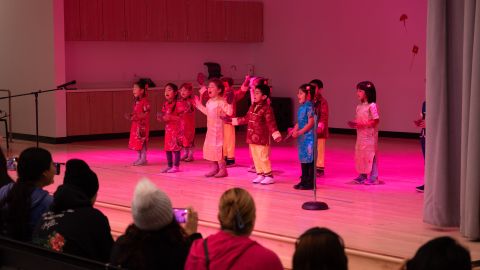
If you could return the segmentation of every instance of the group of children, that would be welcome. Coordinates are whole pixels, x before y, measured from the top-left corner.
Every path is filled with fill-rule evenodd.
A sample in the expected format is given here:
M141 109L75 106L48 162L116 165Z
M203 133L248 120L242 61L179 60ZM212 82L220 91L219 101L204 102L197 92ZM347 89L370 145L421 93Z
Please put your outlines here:
M235 125L247 125L247 141L257 176L251 181L256 184L274 184L270 158L270 144L272 139L278 143L283 139L277 127L270 99L271 90L265 79L247 77L240 89L234 90L232 78L211 79L206 86L201 87L199 96L193 95L193 87L191 83L184 83L178 88L173 82L165 85L165 102L156 120L165 122L165 149L167 157L167 167L161 171L168 174L178 172L180 159L187 162L193 161L193 148L195 133L195 108L207 116L207 131L203 148L203 158L211 162L211 170L206 173L205 177L228 177L227 166L235 164ZM301 181L293 188L307 190L314 187L314 173L321 177L324 173L325 142L328 135L328 103L322 95L323 84L321 80L316 79L299 87L297 96L300 106L297 113L297 122L287 135L298 139L298 154L301 165ZM379 117L376 102L376 90L372 82L365 81L357 84L357 96L360 102L356 110L356 119L347 123L351 127L357 129L357 140L355 148L355 163L359 176L353 180L356 184L378 184L377 150ZM133 86L134 104L133 112L127 116L132 122L130 135L129 148L138 151L139 155L133 165L137 166L147 164L146 155L148 138L150 106L146 98L147 87L154 87L153 82L145 80L140 80ZM236 103L243 98L250 89L251 105L246 116L236 117ZM316 165L314 163L314 155L317 151ZM180 157L182 149L185 153ZM205 106L202 102L206 100Z

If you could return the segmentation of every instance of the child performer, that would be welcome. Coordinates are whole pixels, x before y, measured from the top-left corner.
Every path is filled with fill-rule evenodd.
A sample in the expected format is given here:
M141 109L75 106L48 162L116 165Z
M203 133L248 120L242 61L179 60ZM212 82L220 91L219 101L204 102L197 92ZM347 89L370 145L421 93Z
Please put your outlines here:
M124 115L126 118L131 121L131 126L129 142L128 148L138 152L138 159L132 164L135 166L139 166L147 164L147 144L149 137L150 105L146 97L146 92L149 86L154 87L156 86L151 80L141 79L135 83L134 82L133 88L134 104L132 113Z
M194 160L193 156L194 150L193 152L195 133L195 102L192 95L193 89L192 83L183 83L180 88L180 99L177 105L181 113L180 118L180 130L182 142L184 153L181 158L182 161L190 162Z
M425 160L425 156L426 136L426 123L425 119L426 113L426 104L425 100L422 104L421 118L415 121L414 122L416 126L421 128L420 136L420 140L422 152L424 160ZM424 184L421 185L416 187L416 191L424 193Z
M235 127L230 123L225 121L224 128L224 137L223 152L226 162L226 166L231 166L235 165ZM232 105L233 110L232 117L236 117L236 103L244 97L247 92L248 88L246 87L236 90L233 89L233 79L228 77L224 77L220 80L223 82L225 89L224 97L228 104Z
M356 107L356 120L347 122L349 126L357 129L357 138L355 148L355 159L356 169L360 176L354 179L354 183L361 184L363 183L369 185L378 184L378 168L377 164L378 160L377 156L378 148L378 132L379 116L376 103L376 90L374 84L369 81L363 81L357 84L357 96L361 103ZM370 178L366 179L368 174L370 174Z
M165 86L165 98L166 100L163 106L161 114L157 115L157 120L165 122L165 137L164 150L166 151L167 161L167 167L160 172L165 173L175 173L179 171L180 151L182 148L182 142L179 133L180 113L177 104L178 86L172 83L167 83Z
M212 170L204 175L207 177L225 177L228 175L223 154L223 127L224 121L220 118L222 117L231 115L233 111L232 106L227 103L222 96L224 89L223 83L218 79L211 79L208 84L208 93L209 99L206 104L206 106L203 106L199 97L195 96L195 104L198 110L199 110L207 116L207 132L203 148L203 155L206 160L212 161Z
M248 124L247 135L247 139L246 140L249 145L250 151L256 168L257 176L252 182L255 184L259 183L265 185L274 183L274 181L269 156L270 152L269 147L270 142L269 138L270 134L276 142L281 142L281 135L277 127L273 111L268 101L267 101L270 96L270 87L266 85L257 85L254 94L254 102L250 107L246 117L232 118L232 124L237 125Z
M314 87L309 84L304 84L299 87L297 95L300 105L297 114L297 122L292 131L292 137L298 138L298 153L301 164L302 172L300 183L294 185L294 189L309 190L313 189L314 170L314 166L313 162L314 158L314 131L313 127L314 123L314 110L312 102L310 101L314 95Z
M328 103L326 99L322 95L323 86L323 82L318 79L314 79L309 83L315 87L315 96L313 100L313 103L316 115L317 115L318 123L316 130L317 134L317 151L316 170L317 176L324 176L325 160L325 147L326 139L328 136L328 122L329 112Z

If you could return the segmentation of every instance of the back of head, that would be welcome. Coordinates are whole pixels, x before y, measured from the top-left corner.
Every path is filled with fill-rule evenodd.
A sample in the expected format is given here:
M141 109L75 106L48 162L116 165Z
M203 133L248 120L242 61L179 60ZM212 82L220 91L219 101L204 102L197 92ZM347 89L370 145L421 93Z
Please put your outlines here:
M93 172L85 161L78 159L71 159L67 161L66 166L64 178L64 185L73 187L82 192L87 198L91 199L97 194L99 187L98 177L95 172Z
M132 213L135 226L142 230L150 231L159 230L165 227L173 221L173 213L171 201L167 195L147 179L144 179L139 182L135 188L132 204Z
M218 218L220 222L222 230L227 230L232 232L236 235L250 235L254 227L256 215L256 210L254 201L250 194L245 190L241 188L233 188L224 192L220 198Z
M18 179L6 197L0 203L0 208L7 204L8 207L2 215L3 233L15 239L26 241L31 238L30 218L32 197L31 196L36 184L44 179L44 173L49 170L52 162L51 153L44 149L32 147L24 150L20 155L17 168Z
M316 269L331 270L348 270L348 263L344 248L343 241L336 233L326 228L313 227L302 234L297 241L296 249L293 258L293 270L312 270Z
M42 148L31 147L26 149L20 154L17 167L18 181L19 183L24 182L34 183L42 179L44 172L50 169L52 158L50 152Z
M189 91L193 91L193 84L189 82L185 82L187 83L183 83L180 87L179 89L182 89L183 88Z
M469 251L459 244L453 239L449 237L439 237L428 242L421 247L418 250L413 258L407 262L407 270L453 270L451 269L460 270L471 270L471 259Z
M365 94L369 103L375 103L376 101L376 89L374 85L371 81L362 81L357 84L357 89L359 89L365 91Z

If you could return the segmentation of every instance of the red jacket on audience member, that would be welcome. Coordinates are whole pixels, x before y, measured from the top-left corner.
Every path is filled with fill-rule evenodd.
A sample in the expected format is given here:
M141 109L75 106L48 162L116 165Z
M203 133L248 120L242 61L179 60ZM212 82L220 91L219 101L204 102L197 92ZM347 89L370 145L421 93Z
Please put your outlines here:
M278 256L275 253L252 240L247 236L236 236L224 231L221 231L206 238L208 255L210 260L209 269L216 270L243 270L247 269L252 270L283 270L283 267ZM204 239L200 239L195 241L192 246L185 265L185 270L198 270L207 269L204 245Z

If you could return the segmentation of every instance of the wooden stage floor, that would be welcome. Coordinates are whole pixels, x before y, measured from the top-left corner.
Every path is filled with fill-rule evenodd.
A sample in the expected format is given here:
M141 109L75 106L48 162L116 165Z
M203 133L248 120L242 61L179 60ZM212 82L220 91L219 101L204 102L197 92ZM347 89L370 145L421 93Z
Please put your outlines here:
M247 172L250 160L243 132L237 132L237 166L228 169L229 177L221 179L206 178L202 176L209 168L209 164L201 158L201 145L204 135L199 133L197 141L199 146L195 154L196 160L191 163L181 163L181 172L173 174L160 174L160 170L165 167L166 159L163 149L163 137L152 138L149 144L148 166L134 167L129 164L136 158L136 153L127 149L127 139L80 142L60 145L40 144L53 153L55 161L64 162L71 158L85 159L100 178L100 187L98 198L99 205L120 205L128 211L135 183L142 177L148 177L171 197L174 207L193 206L199 213L200 221L217 225L217 210L219 197L227 188L240 187L247 189L254 197L257 209L256 234L273 236L293 240L308 228L315 226L328 227L341 235L349 249L401 258L411 257L420 245L435 237L448 235L457 239L471 250L473 260L480 260L480 243L465 241L456 228L446 229L436 228L422 222L423 194L415 191L415 186L423 183L424 164L418 140L404 139L380 138L379 171L380 178L386 184L373 186L356 185L349 183L356 176L353 160L355 136L333 134L327 141L326 160L326 175L317 181L319 200L326 202L331 209L324 211L306 211L301 209L302 203L313 199L313 191L299 191L291 188L298 180L300 169L295 142L274 144L271 151L271 157L276 183L266 186L251 184L255 175ZM130 215L106 211L114 231L121 232L131 221ZM17 154L33 142L14 141L12 153ZM63 168L62 175L56 177L55 184L46 188L52 192L62 182Z

